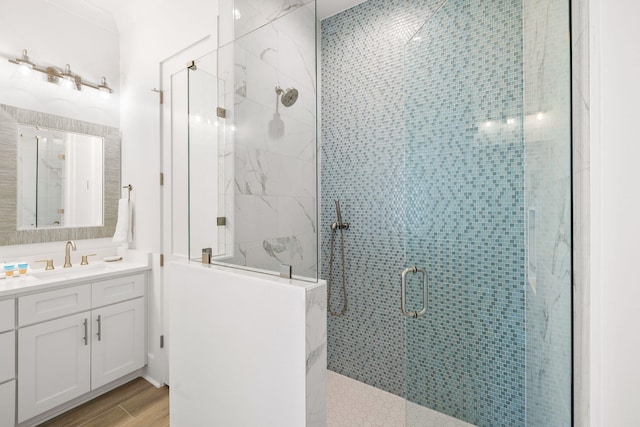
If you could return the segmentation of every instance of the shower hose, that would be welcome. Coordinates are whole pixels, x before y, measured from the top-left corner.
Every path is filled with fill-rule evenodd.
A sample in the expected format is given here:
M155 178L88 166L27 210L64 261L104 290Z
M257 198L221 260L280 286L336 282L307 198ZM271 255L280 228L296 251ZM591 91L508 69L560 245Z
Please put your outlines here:
M335 227L340 229L341 247L342 275L342 290L344 303L342 309L338 312L334 312L331 307L332 274L333 272L335 235L336 229L332 227L330 246L329 273L327 287L327 304L330 315L334 317L341 317L346 312L348 303L347 302L347 296L345 274L344 236L342 227Z

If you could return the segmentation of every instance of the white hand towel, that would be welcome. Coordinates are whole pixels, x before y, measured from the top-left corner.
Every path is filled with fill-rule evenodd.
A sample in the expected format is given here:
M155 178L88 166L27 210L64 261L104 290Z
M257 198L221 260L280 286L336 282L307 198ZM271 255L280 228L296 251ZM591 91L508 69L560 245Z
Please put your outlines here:
M127 198L119 199L118 210L118 215L116 229L113 238L113 242L132 242L131 217L131 207L130 202Z

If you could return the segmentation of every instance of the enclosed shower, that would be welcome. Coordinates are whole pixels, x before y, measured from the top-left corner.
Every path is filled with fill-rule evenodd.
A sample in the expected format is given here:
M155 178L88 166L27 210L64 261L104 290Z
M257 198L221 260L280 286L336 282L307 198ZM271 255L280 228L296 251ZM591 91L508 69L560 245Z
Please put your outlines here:
M330 377L327 424L332 427L359 425L364 419L377 426L568 426L572 424L571 142L569 0L369 0L329 17L316 16L316 1L238 0L220 3L221 32L218 50L194 61L199 66L185 70L189 96L189 258L199 262L204 255L214 264L312 283L326 279L327 341L315 356L326 357Z
M560 0L533 1L525 0L442 0L394 2L371 0L321 21L321 52L321 277L329 279L333 233L330 226L337 219L333 201L339 198L350 227L344 238L349 309L340 317L328 316L328 366L331 371L407 399L406 424L431 426L419 412L426 407L466 423L481 426L571 426L571 183L569 1ZM343 425L344 413L331 417L329 425ZM340 305L339 293L334 293L329 304Z

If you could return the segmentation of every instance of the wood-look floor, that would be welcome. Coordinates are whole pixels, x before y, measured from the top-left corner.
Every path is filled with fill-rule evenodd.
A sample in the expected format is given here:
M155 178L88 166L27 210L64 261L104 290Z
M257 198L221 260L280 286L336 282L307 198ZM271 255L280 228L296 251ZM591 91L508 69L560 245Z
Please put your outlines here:
M166 386L158 389L143 379L138 378L103 395L40 425L43 426L54 427L114 427L118 426L137 427L149 426L160 427L169 426L169 392Z

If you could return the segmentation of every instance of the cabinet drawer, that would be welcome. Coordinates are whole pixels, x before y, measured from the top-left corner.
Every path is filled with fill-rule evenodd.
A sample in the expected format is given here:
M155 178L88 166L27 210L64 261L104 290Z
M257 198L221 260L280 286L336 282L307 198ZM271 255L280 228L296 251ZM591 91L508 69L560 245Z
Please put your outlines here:
M18 320L19 326L23 326L79 312L89 310L91 302L91 290L90 285L82 285L58 290L20 297L18 301L19 310L18 315Z
M10 330L15 328L15 300L13 299L6 300L0 301L0 333L5 331Z
M144 273L135 275L97 282L92 285L92 307L94 308L111 304L139 297L144 295L145 281Z
M15 378L15 331L0 333L0 382L6 381Z
M0 426L15 426L15 381L11 381L4 384L0 384Z

